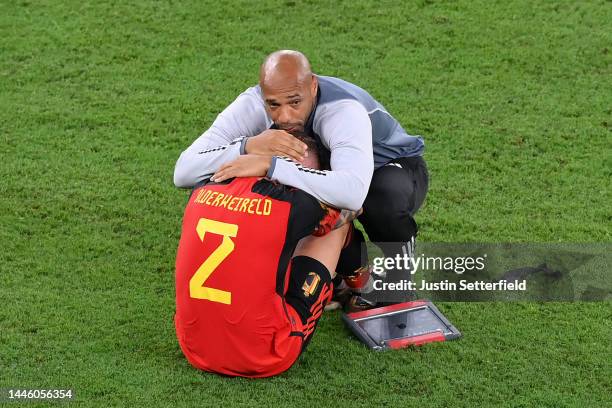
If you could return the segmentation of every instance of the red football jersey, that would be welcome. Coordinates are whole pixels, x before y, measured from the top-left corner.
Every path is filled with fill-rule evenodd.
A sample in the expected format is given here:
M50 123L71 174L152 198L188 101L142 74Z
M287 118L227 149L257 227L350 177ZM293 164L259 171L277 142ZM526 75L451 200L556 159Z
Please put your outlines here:
M287 287L289 262L298 240L316 231L327 231L337 220L338 212L322 205L313 197L299 190L257 178L237 178L222 184L211 183L195 188L186 207L176 262L176 312L175 321L178 339L185 356L197 368L222 374L255 377L275 375L289 368L300 353L302 338L294 333L300 329L299 319L283 298Z

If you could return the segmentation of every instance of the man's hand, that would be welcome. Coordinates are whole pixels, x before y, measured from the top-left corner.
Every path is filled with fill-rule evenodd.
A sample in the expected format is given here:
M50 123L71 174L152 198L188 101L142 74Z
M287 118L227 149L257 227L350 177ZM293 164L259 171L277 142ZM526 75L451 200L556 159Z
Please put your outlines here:
M256 136L247 138L245 149L246 153L251 154L274 156L286 156L294 160L300 162L308 155L307 150L307 145L285 131L279 130L269 129Z
M216 182L220 182L235 177L262 177L266 175L269 169L271 163L272 157L252 154L245 155L241 155L236 159L221 166L217 172L211 177L211 181Z

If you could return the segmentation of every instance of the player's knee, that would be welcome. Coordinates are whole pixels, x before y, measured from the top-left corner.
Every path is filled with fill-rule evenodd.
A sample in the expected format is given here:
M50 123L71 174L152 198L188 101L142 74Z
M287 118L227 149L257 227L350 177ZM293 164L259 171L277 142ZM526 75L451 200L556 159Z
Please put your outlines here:
M400 217L403 212L408 212L410 208L414 205L414 183L406 177L400 176L396 173L389 177L384 177L374 180L364 203L364 212L378 212L396 214ZM403 172L400 168L395 171Z
M347 234L349 230L349 223L332 231L325 235L320 237L308 236L299 241L298 245L294 253L296 257L301 256L313 258L323 264L327 270L331 272L333 278L335 274L334 272L338 261L339 254L346 240Z

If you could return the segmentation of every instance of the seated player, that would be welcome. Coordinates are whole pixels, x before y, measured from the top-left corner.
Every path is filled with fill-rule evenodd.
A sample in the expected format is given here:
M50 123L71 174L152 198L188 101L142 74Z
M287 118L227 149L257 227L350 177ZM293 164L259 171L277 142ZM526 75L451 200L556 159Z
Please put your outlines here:
M333 273L350 224L358 212L344 210L340 211L324 205L307 193L263 178L247 177L231 179L221 183L207 182L194 188L186 208L176 262L176 305L175 326L180 347L191 364L202 370L231 376L266 377L279 374L292 366L311 339L324 307L331 297ZM296 165L305 171L316 171L316 141L308 140L311 164Z

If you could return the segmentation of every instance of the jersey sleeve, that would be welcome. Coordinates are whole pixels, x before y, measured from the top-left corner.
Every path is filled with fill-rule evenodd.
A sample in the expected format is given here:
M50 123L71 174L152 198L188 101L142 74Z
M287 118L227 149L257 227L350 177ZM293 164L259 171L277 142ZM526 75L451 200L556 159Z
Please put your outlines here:
M338 223L341 217L341 212L320 202L313 196L301 190L272 181L268 179L261 179L253 185L252 191L265 196L282 201L289 202L291 206L287 222L289 239L298 240L311 234L322 235L332 230Z
M296 189L292 189L292 208L290 216L290 226L289 230L295 239L300 239L309 235L322 236L333 230L339 221L341 216L341 212L335 208L325 205L309 194L303 191Z
M362 205L367 194L373 172L372 128L368 113L362 105L353 100L346 100L334 104L330 107L319 107L320 112L315 120L314 130L327 142L331 155L330 161L331 171L322 171L306 168L286 158L274 157L267 176L284 184L296 187L312 195L317 199L334 207L358 210Z
M325 212L312 234L312 235L317 236L323 236L335 229L340 221L342 212L337 209L326 205L322 205Z
M269 127L269 121L258 86L247 90L218 115L212 125L181 154L176 164L174 174L174 182L177 187L190 188L203 179L212 175L223 164L236 158L241 154L245 154L244 147L247 137L257 135Z

